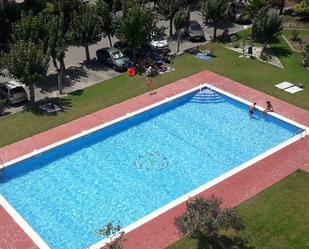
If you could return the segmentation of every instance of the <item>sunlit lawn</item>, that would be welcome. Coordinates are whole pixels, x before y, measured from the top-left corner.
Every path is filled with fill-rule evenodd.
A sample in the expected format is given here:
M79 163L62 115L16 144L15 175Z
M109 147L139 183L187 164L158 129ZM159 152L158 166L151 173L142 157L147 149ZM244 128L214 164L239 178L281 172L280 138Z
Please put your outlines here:
M214 43L206 45L214 49L216 57L206 62L195 59L193 55L189 54L182 55L175 59L173 67L177 70L155 78L153 88L157 88L206 69L230 78L243 84L259 90L279 98L308 110L309 108L309 72L301 64L301 54L292 53L288 46L280 39L277 43L272 45L274 48L285 68L284 70L252 59L239 58L237 54L222 47L222 44ZM144 84L145 76L139 76L129 78L127 74L123 74L118 77L103 82L72 94L60 100L60 104L66 106L64 111L55 116L49 116L43 115L37 111L33 112L27 111L0 118L0 147L17 141L85 115L128 99L150 90ZM274 85L283 81L289 81L295 83L301 83L305 86L305 90L299 93L293 95L285 92L274 87Z
M294 173L275 185L242 204L237 207L237 211L243 218L247 226L246 230L237 236L235 234L229 235L233 240L228 240L225 238L227 249L235 248L239 249L302 249L309 248L309 195L308 191L309 185L309 174L299 170ZM209 246L206 241L201 242L192 239L184 238L167 249L201 249L220 248Z
M289 42L292 47L293 45L294 50L298 51L302 51L305 45L308 44L309 44L309 29L307 30L297 30L298 36L301 40L301 42L297 41L293 41L292 39L292 35L293 31L291 30L283 30L283 34L285 37Z

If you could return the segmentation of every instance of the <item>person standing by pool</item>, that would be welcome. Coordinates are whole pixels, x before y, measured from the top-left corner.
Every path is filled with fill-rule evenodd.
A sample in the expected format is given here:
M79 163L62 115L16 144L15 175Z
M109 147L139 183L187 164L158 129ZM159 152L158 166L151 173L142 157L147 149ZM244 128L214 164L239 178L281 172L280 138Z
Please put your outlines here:
M270 101L267 101L266 104L266 109L264 111L265 115L267 112L274 112L274 109Z
M250 105L249 108L249 117L252 118L253 114L256 109L256 104L254 101L253 105Z

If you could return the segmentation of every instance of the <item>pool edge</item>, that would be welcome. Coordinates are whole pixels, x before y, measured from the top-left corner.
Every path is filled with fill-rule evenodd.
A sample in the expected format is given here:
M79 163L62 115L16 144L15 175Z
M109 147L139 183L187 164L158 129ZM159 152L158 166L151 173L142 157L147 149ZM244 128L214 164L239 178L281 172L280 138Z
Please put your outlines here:
M164 206L147 215L123 229L126 233L133 230L138 227L157 217L163 213L217 184L237 173L251 166L255 163L280 150L297 141L308 134L309 128L303 125L276 113L268 113L268 114L292 125L300 128L304 130L302 133L295 136L256 157L255 157L207 183L195 189ZM104 123L91 129L85 130L73 136L61 140L57 142L17 158L4 163L4 168L8 167L12 165L40 154L47 151L80 138L117 123L142 113L159 106L206 87L214 90L239 102L246 104L246 105L251 104L251 102L220 89L207 83L204 83L192 88L164 99L155 103L139 109L136 111L120 116L120 117ZM1 197L13 209L8 212L16 222L20 225L19 222L27 224L21 227L32 240L37 244L42 240L43 243L41 248L49 248L47 245L29 225L23 219L18 213L5 199L1 194L0 197L0 204L2 204ZM101 248L107 241L107 240L103 240L89 247L90 249ZM261 112L264 108L257 106L257 107ZM29 226L29 231L23 228ZM10 214L15 214L14 216Z

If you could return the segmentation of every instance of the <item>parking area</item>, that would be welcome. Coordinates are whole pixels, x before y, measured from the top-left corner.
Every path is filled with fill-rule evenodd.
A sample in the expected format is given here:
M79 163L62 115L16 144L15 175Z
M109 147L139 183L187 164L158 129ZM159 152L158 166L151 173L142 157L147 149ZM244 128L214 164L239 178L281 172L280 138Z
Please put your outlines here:
M85 52L84 47L70 46L66 52L65 63L67 69L65 74L64 87L64 93L66 94L98 83L117 76L121 73L115 71L110 68L99 63L96 58L96 51L101 48L109 47L109 42L107 38L102 38L100 41L89 46L91 61L92 62L87 64L84 62L85 58ZM40 100L50 98L59 97L57 83L57 73L52 63L50 63L47 76L40 85L41 86L36 87L35 92L36 100ZM194 11L190 13L190 20L196 20L202 27L205 34L206 41L192 42L185 39L180 41L180 52L203 44L209 42L212 38L213 32L213 28L204 24L201 13L198 11ZM231 23L225 23L217 30L219 36L227 27L230 34L242 30L242 25L239 25ZM23 104L5 108L5 114L11 114L23 110L24 106ZM176 39L172 38L168 40L171 53L175 54L177 51L177 43ZM158 27L163 26L167 28L169 26L169 22L164 20L158 21ZM12 79L0 76L0 83L1 83ZM114 37L112 37L112 43L114 44L118 40ZM29 91L27 88L26 90L29 95ZM168 29L165 30L168 34Z

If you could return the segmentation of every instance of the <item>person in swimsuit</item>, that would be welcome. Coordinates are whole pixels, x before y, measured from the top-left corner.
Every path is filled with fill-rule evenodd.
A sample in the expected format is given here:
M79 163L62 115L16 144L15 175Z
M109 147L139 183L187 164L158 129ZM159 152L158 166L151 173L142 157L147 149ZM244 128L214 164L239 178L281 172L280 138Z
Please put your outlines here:
M268 101L266 102L267 106L265 111L268 112L274 112L274 109L270 101Z
M251 119L256 108L256 103L253 103L253 105L250 105L249 108L249 116Z

